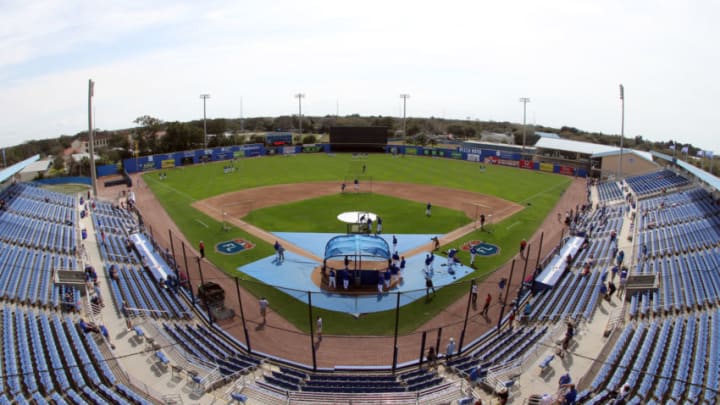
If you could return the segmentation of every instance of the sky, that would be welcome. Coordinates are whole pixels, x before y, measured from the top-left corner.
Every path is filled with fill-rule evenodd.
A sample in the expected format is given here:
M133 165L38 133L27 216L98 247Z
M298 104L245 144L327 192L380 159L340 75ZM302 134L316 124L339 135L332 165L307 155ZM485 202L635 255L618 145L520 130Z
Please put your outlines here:
M402 116L402 94L409 94L407 116L523 122L523 107L519 98L528 96L527 123L555 127L567 126L610 134L620 134L622 110L618 84L625 87L625 134L651 140L690 143L707 150L716 150L720 119L713 106L720 97L720 54L718 50L720 2L647 0L442 1L225 1L150 1L0 0L0 147L88 130L88 79L96 81L93 102L96 129L132 128L134 119L145 114L167 121L186 121L203 118L202 94L208 94L207 118L229 118L297 114L297 93L303 93L302 114L318 116L337 114Z

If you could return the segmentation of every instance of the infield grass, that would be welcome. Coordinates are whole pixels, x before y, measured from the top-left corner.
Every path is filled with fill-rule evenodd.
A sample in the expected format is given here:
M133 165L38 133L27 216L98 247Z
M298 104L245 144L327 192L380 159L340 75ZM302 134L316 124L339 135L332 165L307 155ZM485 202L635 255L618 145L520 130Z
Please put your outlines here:
M530 237L548 214L572 180L568 177L499 166L487 166L484 172L480 171L477 163L440 158L414 157L394 158L388 155L369 155L365 162L367 169L363 181L389 181L427 184L460 189L496 196L524 205L525 209L502 222L491 225L492 233L476 231L451 245L458 246L468 240L482 240L498 245L501 249L499 255L475 260L479 268L456 284L442 288L432 301L419 300L401 308L400 327L401 334L413 331L468 291L468 281L472 278L483 278L515 255L520 241ZM206 254L209 259L228 274L234 274L237 267L273 254L272 246L236 228L224 233L220 224L190 206L194 201L241 189L277 184L319 181L334 181L341 182L358 175L360 165L348 153L329 156L322 154L268 157L243 159L236 163L237 173L223 174L223 162L166 170L167 180L159 181L157 173L146 173L143 178L189 241L195 245L202 239L208 247ZM393 334L395 311L375 313L355 319L348 314L314 308L313 312L326 320L325 333L377 335ZM299 305L296 299L270 286L249 280L242 285L256 296L265 295L273 304L273 309L302 330L309 331L306 305ZM211 247L231 237L241 237L256 244L256 248L233 256L219 255ZM250 219L271 230L275 225L287 230L310 231L299 217L296 223L273 224L271 219L252 212ZM300 210L313 209L310 201L296 203ZM461 261L468 263L468 255L461 251ZM433 207L433 218L440 212L441 207ZM405 232L388 228L387 232ZM443 233L440 229L429 233Z
M347 232L346 224L337 220L337 215L344 212L363 210L378 214L383 219L383 233L409 234L428 233L443 234L467 224L471 221L463 212L442 207L434 207L431 218L424 215L425 204L373 193L346 193L326 196L255 210L242 219L262 229L271 231L294 232L341 233Z

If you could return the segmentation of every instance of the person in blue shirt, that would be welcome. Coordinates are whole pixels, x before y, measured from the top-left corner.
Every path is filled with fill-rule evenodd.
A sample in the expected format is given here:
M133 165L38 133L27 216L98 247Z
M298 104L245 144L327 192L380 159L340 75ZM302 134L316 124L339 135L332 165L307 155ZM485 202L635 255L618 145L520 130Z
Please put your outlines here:
M396 253L397 251L397 247L398 241L395 235L393 235L392 241L393 247L393 249Z

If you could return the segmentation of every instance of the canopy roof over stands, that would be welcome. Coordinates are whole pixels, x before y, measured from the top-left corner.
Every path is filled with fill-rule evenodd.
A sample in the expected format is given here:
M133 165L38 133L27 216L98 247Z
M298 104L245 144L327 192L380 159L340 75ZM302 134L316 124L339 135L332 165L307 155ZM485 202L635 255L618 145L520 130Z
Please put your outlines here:
M623 148L622 153L625 154L632 154L639 157L651 162L653 161L652 155L650 152L634 150L634 149ZM613 150L596 153L591 156L593 158L599 158L619 155L621 151L618 147Z
M617 147L607 145L585 142L563 139L550 138L546 137L541 137L535 145L536 148L541 149L546 149L566 151L591 155L604 152L619 150Z
M717 191L720 191L720 178L717 177L705 171L698 168L691 164L681 160L675 159L673 157L662 153L656 152L651 152L653 156L664 160L670 162L676 161L674 162L683 169L690 173L697 178L712 187Z
M40 157L37 153L36 155L15 164L11 166L0 171L0 183L4 182L34 162L40 159Z
M388 243L381 237L369 235L351 234L353 235L342 235L331 238L327 243L325 249L324 259L336 258L347 256L364 257L388 259L391 257L390 249Z

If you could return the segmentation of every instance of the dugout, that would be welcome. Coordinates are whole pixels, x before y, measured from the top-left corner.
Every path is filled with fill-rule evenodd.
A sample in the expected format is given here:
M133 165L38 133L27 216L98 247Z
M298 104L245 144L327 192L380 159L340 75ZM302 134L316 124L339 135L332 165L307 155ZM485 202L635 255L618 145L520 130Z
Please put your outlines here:
M337 272L344 269L344 260L347 255L349 262L348 268L351 274L351 282L355 288L376 288L378 280L379 270L385 270L391 257L390 247L387 242L381 237L370 235L351 234L333 237L325 245L324 262L328 268L332 268Z
M381 126L338 126L330 128L330 147L332 151L339 152L384 152L387 144L389 128Z

